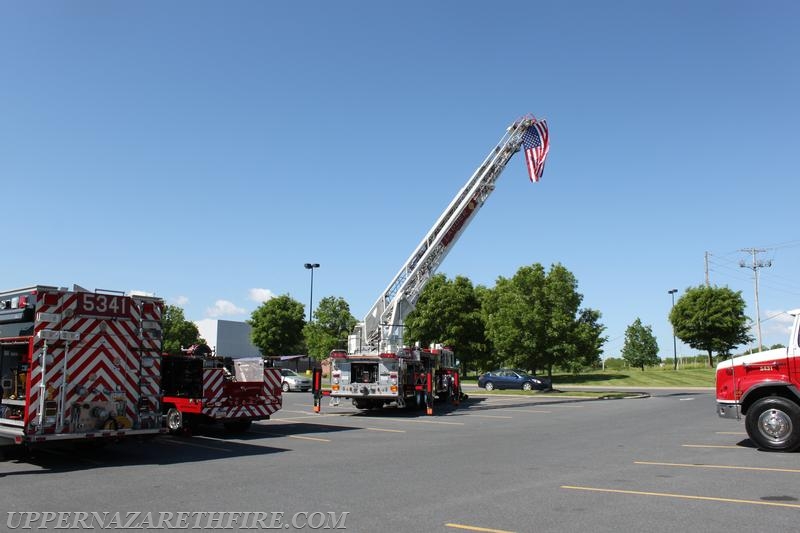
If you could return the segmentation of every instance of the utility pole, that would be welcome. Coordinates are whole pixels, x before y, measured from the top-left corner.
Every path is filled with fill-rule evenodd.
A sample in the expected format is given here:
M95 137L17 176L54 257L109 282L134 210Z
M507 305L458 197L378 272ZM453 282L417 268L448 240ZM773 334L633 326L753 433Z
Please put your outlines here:
M749 248L751 249L741 249L740 251L752 254L752 264L748 266L744 260L740 261L740 267L753 269L754 275L755 299L758 342L758 350L762 352L762 340L759 299L758 284L758 269L772 266L772 260L762 261L757 260L756 254L766 252L766 249Z
M705 251L705 285L707 288L710 287L709 268L709 252Z
M672 330L673 328L673 344L674 366L674 370L678 369L677 357L676 342L675 329L673 324ZM672 289L667 292L672 296L672 307L674 310L675 300L675 293L677 293L677 289Z

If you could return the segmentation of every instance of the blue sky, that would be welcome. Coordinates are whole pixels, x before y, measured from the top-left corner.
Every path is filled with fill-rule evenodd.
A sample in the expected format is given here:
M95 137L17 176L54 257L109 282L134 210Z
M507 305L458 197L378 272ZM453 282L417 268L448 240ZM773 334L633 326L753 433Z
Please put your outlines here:
M626 327L638 317L653 328L665 357L672 357L669 291L704 283L704 253L710 252L710 282L742 292L755 319L753 271L739 266L745 248L766 248L757 258L773 263L760 271L760 302L764 343L785 342L788 309L800 307L800 236L797 229L800 67L800 6L795 2L683 1L661 2L447 2L204 2L5 2L0 5L0 163L7 244L0 270L3 288L48 284L152 292L184 308L188 319L245 320L266 296L288 294L307 305L311 278L302 264L315 261L314 297L343 296L361 319L447 204L514 120L527 113L549 120L552 147L542 182L529 183L521 154L512 159L493 193L439 270L451 277L461 275L488 286L524 265L561 263L576 275L585 306L601 310L609 339L605 356L618 356Z

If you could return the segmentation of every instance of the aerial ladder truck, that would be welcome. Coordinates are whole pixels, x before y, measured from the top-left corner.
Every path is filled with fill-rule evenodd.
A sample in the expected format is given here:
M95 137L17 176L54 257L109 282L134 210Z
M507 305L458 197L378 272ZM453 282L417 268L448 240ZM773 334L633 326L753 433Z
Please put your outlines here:
M513 155L525 144L531 180L540 177L548 147L546 122L527 116L510 125L505 134L445 209L361 322L357 324L349 337L347 350L331 351L331 400L352 399L354 406L360 409L379 408L393 403L400 407L426 407L428 414L432 414L433 399L459 401L461 394L457 364L452 351L440 345L424 348L417 346L405 346L403 342L404 321L415 306L425 285L435 273L467 226L495 188L495 183ZM321 375L314 375L315 411L319 411L321 392ZM532 137L538 143L539 157L530 156L529 145ZM538 165L534 178L531 163Z

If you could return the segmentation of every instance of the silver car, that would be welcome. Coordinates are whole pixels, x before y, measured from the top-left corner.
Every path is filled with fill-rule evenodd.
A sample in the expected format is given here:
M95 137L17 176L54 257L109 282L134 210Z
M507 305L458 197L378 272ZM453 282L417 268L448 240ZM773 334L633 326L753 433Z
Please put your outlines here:
M290 369L281 369L282 383L282 389L284 392L295 391L310 391L312 383L310 378L301 375Z

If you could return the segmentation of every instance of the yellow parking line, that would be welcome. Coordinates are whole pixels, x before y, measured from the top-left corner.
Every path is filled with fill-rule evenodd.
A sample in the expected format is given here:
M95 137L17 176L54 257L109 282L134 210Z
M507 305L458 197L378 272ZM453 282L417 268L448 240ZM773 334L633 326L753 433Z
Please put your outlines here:
M288 435L279 433L269 432L258 432L260 433L276 437L284 437L297 439L304 440L308 440L322 442L331 442L331 440L329 439L292 435Z
M742 447L734 445L707 445L687 444L683 444L682 447L697 448L716 448L739 449L743 449Z
M301 417L287 417L283 418L271 417L270 420L274 422L306 420L314 418L331 417L338 417L343 416L340 414L311 414Z
M302 436L292 435L286 435L287 437L296 439L307 440L315 441L320 442L331 442L331 440L329 439Z
M407 430L402 430L388 429L378 428L368 427L364 429L375 431L389 432L398 433L405 433L406 431Z
M664 497L683 499L709 501L729 503L735 503L759 505L800 509L800 504L795 504L775 502L714 497L667 493L650 492L626 490L575 486L565 486L560 487L564 489L624 494Z
M376 418L372 420L391 421L395 421L413 423L441 424L442 425L466 425L462 422L449 422L437 420L419 420L403 418L382 418L378 419Z
M507 530L494 529L460 524L450 523L446 523L445 526L448 527L480 532L491 533L514 533Z
M690 464L657 462L634 461L634 464L644 465L659 466L690 467L688 468L708 468L740 470L759 471L775 472L800 473L800 469L789 469L765 467L753 467L729 465Z

